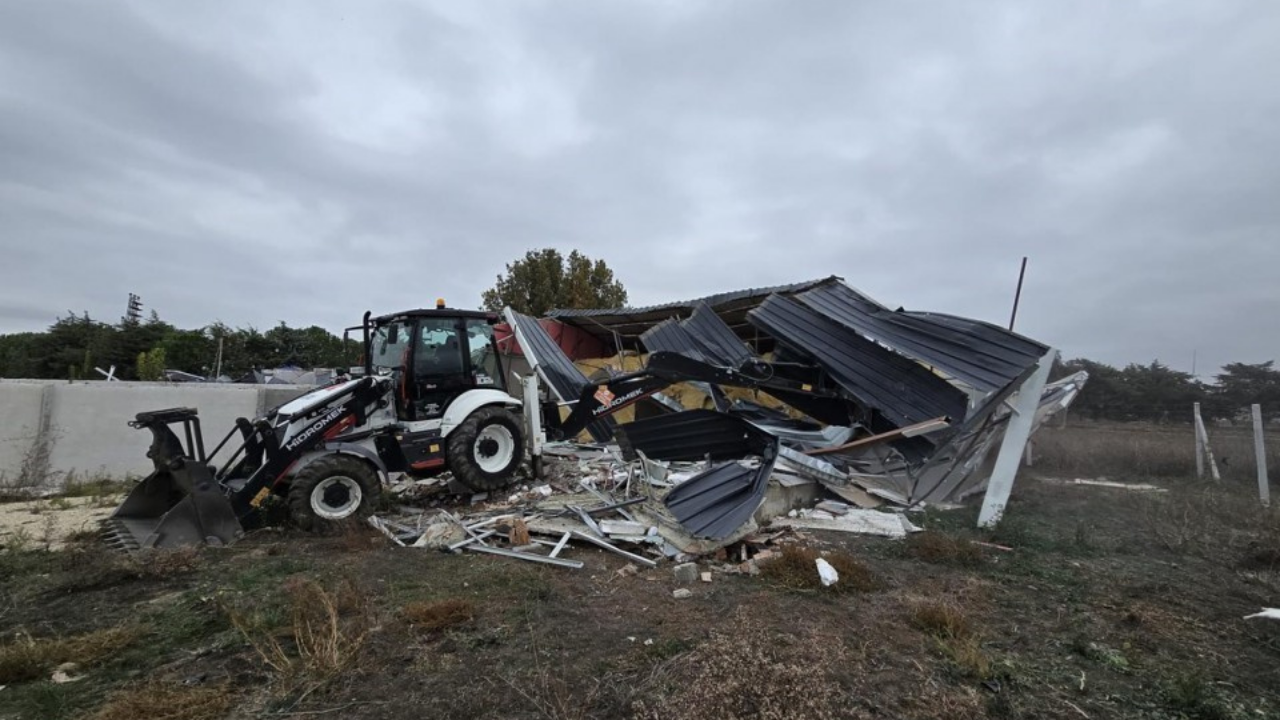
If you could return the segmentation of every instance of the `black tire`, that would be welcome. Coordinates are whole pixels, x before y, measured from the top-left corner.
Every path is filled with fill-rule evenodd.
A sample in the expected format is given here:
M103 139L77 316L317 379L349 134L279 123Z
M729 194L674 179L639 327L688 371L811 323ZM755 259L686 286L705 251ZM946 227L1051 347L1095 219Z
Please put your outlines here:
M520 417L500 406L486 406L475 411L448 436L446 447L447 464L457 480L476 492L487 492L512 484L523 459L524 447L523 429ZM486 455L486 449L497 453L501 444L485 435L496 435L501 438L503 429L512 444L509 461L494 467L493 454ZM492 467L483 467L482 463Z
M376 470L367 462L349 455L333 454L313 461L307 465L293 478L288 491L288 502L292 520L300 529L319 534L331 534L369 516L378 505L381 488L381 483ZM358 488L360 495L359 502L349 509L345 506L354 504L353 490ZM325 509L332 510L334 517L325 517Z

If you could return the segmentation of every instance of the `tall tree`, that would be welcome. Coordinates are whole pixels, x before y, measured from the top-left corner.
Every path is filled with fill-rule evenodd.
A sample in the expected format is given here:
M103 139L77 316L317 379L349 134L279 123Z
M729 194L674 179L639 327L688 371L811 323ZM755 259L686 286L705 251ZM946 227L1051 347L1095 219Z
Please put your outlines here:
M603 260L595 260L575 250L566 257L554 248L527 251L524 257L507 264L505 275L498 276L495 286L483 293L483 307L494 312L508 305L522 313L541 317L554 308L608 308L624 306L627 301L627 292L621 283Z

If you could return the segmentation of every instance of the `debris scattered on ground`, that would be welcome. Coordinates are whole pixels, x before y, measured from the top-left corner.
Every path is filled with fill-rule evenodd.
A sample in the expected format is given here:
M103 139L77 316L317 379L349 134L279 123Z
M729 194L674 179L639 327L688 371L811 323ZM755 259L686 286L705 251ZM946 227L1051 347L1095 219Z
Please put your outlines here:
M825 559L820 557L815 560L816 567L823 587L829 587L839 581L839 575L835 568Z
M1280 609L1274 608L1265 608L1260 612L1245 616L1244 619L1263 619L1280 620Z
M1107 480L1106 478L1099 478L1095 479L1072 479L1069 484L1079 485L1103 487L1130 490L1135 491L1168 492L1167 488L1163 488L1149 483L1126 483Z
M684 599L688 598L692 596L692 592L688 589L684 588L680 588L673 591L673 598L678 599Z

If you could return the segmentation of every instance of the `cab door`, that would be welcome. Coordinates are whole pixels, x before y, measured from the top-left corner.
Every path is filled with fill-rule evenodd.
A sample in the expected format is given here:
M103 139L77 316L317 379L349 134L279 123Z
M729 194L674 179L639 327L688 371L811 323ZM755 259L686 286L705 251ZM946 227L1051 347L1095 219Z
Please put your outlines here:
M412 393L413 420L427 420L440 418L448 404L459 395L474 386L468 366L466 351L467 345L461 318L422 317L419 321L412 356L414 389Z

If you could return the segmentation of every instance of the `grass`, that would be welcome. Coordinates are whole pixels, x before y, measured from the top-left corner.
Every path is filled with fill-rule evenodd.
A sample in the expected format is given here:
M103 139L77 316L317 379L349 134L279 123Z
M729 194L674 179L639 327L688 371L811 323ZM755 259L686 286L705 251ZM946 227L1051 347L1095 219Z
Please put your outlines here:
M110 695L105 704L90 716L87 720L138 720L144 718L151 720L214 720L223 716L230 707L234 696L228 687L194 687L158 682L149 682L128 687Z
M1195 473L1195 436L1190 421L1181 424L1080 422L1064 428L1052 424L1041 429L1034 437L1034 467L1038 472L1084 478L1108 477L1112 479L1192 477ZM1226 428L1208 427L1210 444L1224 480L1248 481L1256 478L1252 430L1247 426ZM1280 468L1280 433L1268 431L1266 441L1268 468Z
M282 694L304 697L322 687L352 665L358 657L372 626L371 610L349 584L330 591L308 578L293 578L282 584L281 591L286 600L288 615L288 637L282 642L270 614L244 615L230 612L230 621L252 648L260 660L279 680Z
M1209 683L1199 673L1185 673L1167 683L1163 691L1163 695L1166 705L1183 717L1195 720L1230 720L1237 716Z
M975 567L981 565L984 558L980 547L965 539L959 539L935 529L909 535L905 547L909 555L925 562L958 567Z
M88 666L113 656L142 637L146 629L136 625L127 625L67 638L54 637L42 638L20 637L15 641L0 647L0 684L28 682L46 677L58 666L64 663L73 662L83 667Z
M839 594L854 592L867 592L879 589L879 581L867 566L847 552L832 552L824 555L811 548L793 544L783 546L780 553L775 557L760 563L760 577L771 584L792 590L807 591L821 591ZM822 585L815 562L820 557L827 561L838 572L839 580L828 588Z
M402 611L402 615L409 624L416 629L425 632L433 632L468 623L475 619L475 607L470 601L459 599L449 599L436 602L417 602L406 605Z
M925 601L916 604L908 611L908 623L931 638L935 647L961 677L983 680L993 677L993 663L983 647L982 635L961 607L951 602Z

